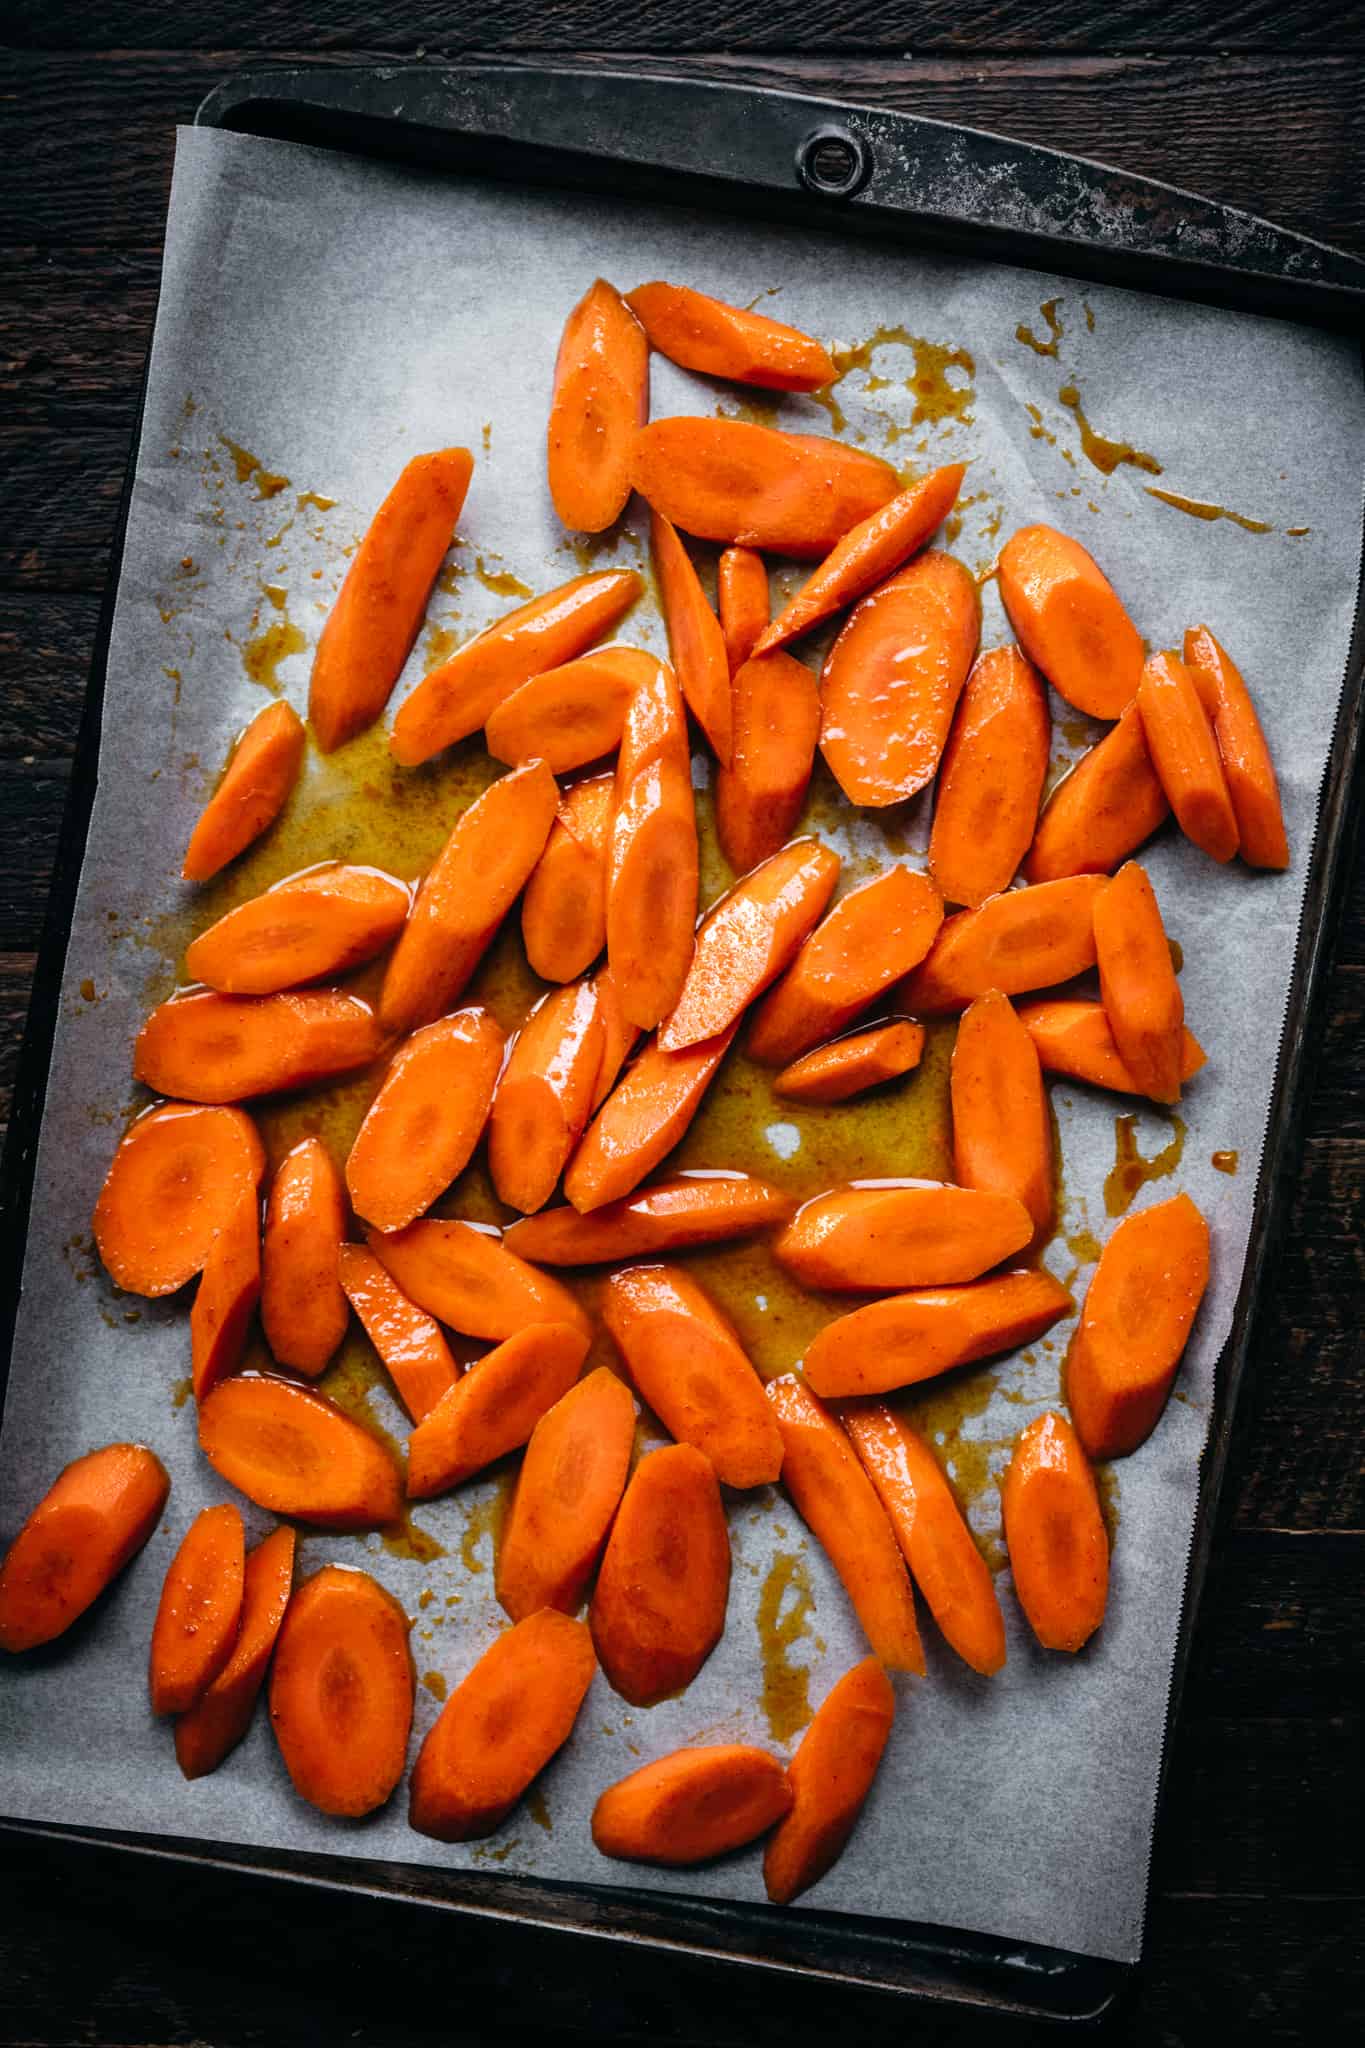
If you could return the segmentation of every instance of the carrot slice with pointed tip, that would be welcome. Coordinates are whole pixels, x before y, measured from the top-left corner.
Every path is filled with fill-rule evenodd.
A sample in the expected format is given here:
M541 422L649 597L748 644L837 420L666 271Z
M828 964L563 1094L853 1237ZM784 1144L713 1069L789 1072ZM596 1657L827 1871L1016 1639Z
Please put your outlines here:
M1241 859L1258 868L1285 869L1290 862L1278 784L1272 758L1253 701L1239 670L1207 626L1187 628L1184 640L1184 659L1206 700L1238 828Z
M820 697L815 679L801 663L780 651L747 661L733 678L733 744L730 764L719 768L715 785L716 825L723 852L734 873L743 875L779 851L796 825L806 799L820 725Z
M20 1653L55 1640L86 1611L147 1541L165 1505L171 1483L157 1456L144 1446L118 1442L87 1453L68 1464L24 1522L0 1564L0 1649Z
M1066 1397L1081 1441L1092 1459L1110 1458L1134 1451L1151 1434L1164 1408L1209 1277L1209 1227L1187 1195L1181 1195L1126 1217L1107 1242L1089 1286L1065 1369Z
M139 1116L123 1135L94 1210L93 1229L98 1252L117 1287L153 1298L175 1292L201 1271L210 1247L244 1194L258 1186L266 1160L252 1119L242 1110L169 1102Z
M536 1323L567 1323L587 1330L589 1322L568 1290L504 1248L496 1232L458 1220L426 1218L393 1233L369 1233L370 1248L409 1298L444 1324L466 1335L498 1342Z
M557 813L558 791L549 769L540 760L508 773L493 784L463 813L417 892L410 916L387 967L380 999L380 1014L387 1030L405 1033L436 1019L455 1004L544 849Z
M1175 655L1160 653L1151 657L1143 670L1136 700L1153 766L1184 835L1221 864L1231 860L1239 848L1239 830L1214 730L1191 672Z
M663 1051L679 1051L716 1037L739 1019L746 1007L784 970L825 909L839 875L839 856L817 839L807 837L785 847L735 885L706 916L698 930L692 962L675 1008L660 1027L658 1041Z
M548 1606L573 1614L607 1537L626 1485L634 1439L635 1405L624 1383L603 1366L572 1386L539 1420L531 1434L498 1548L495 1581L498 1601L514 1622Z
M636 287L625 300L644 328L650 346L682 367L706 375L780 391L811 392L834 380L837 374L835 362L822 344L795 328L744 308L739 308L688 287L657 281Z
M306 741L304 727L290 705L279 700L259 712L236 741L220 781L191 834L181 872L186 881L206 882L259 837L282 809L297 780Z
M752 655L757 641L769 624L770 602L767 569L760 554L747 547L730 547L721 554L717 567L717 607L732 678Z
M1078 760L1052 793L1040 817L1023 869L1029 883L1039 884L1081 873L1112 873L1125 858L1153 834L1170 812L1149 751L1136 701L1123 711L1116 725Z
M759 1748L733 1744L679 1749L609 1786L596 1801L591 1822L594 1843L600 1853L611 1858L679 1867L708 1861L746 1845L784 1817L791 1808L793 1795L781 1760Z
M398 1600L362 1569L328 1564L303 1583L289 1602L276 1644L270 1686L270 1717L275 1738L297 1795L325 1814L359 1818L385 1805L403 1772L411 1726L416 1682L409 1640L410 1623Z
M330 753L374 723L381 714L411 650L443 559L451 543L472 474L473 458L467 449L452 448L418 456L409 461L376 513L355 554L318 643L310 682L309 719L323 753Z
M798 435L730 419L672 417L651 422L637 434L632 454L632 483L648 503L677 527L700 538L803 557L823 557L846 532L895 496L899 480L889 464L826 437Z
M346 1166L346 1180L355 1214L384 1232L402 1228L422 1215L463 1170L485 1128L503 1060L504 1034L488 1011L475 1005L415 1031L397 1053L355 1139Z
M787 1066L774 1078L773 1087L776 1095L810 1104L825 1105L841 1102L904 1075L920 1063L925 1040L924 1028L912 1020L896 1019L824 1045Z
M780 1429L783 1448L782 1479L798 1510L830 1558L874 1653L892 1670L925 1671L910 1582L888 1516L845 1435L817 1397L791 1375L770 1382L765 1390Z
M675 1004L693 955L699 860L686 721L681 694L671 669L660 663L652 680L637 691L627 713L617 764L606 893L606 943L621 1005L628 1019L644 1030L653 1027Z
M1017 1014L1032 1038L1045 1072L1062 1074L1115 1092L1140 1095L1143 1091L1119 1054L1103 1004L1091 1001L1055 1000L1020 1006ZM1186 1028L1182 1033L1180 1076L1182 1084L1195 1076L1206 1063L1206 1057L1196 1038Z
M142 1026L134 1047L133 1076L160 1094L193 1102L224 1103L298 1089L372 1063L381 1045L379 1024L369 1004L356 997L328 991L236 998L205 989L158 1004Z
M683 1271L656 1265L631 1267L614 1273L607 1282L602 1311L606 1327L623 1355L642 1398L678 1440L690 1443L708 1457L723 1483L744 1489L773 1481L781 1466L781 1442L759 1380L734 1331L702 1288Z
M897 991L898 1004L916 1014L961 1012L979 996L994 988L1009 996L1049 987L1073 978L1095 964L1093 905L1107 881L1102 875L1080 875L1002 894L945 920L926 956Z
M1073 1653L1079 1651L1102 1623L1107 1602L1109 1567L1108 1544L1094 1476L1074 1430L1063 1416L1052 1410L1037 1418L1019 1435L1001 1487L1005 1537L1016 1595L1037 1638L1044 1648Z
M809 1344L802 1366L807 1383L818 1396L836 1399L887 1392L1016 1348L1041 1336L1075 1306L1068 1292L1043 1268L1027 1268L959 1285L896 1294L845 1314L821 1330Z
M346 1230L346 1201L343 1183L329 1152L318 1137L309 1137L297 1144L281 1163L273 1181L267 1207L262 1260L261 1318L271 1353L278 1362L313 1377L320 1373L343 1341L350 1317L339 1279L338 1260Z
M590 980L562 988L541 999L514 1040L498 1085L489 1121L487 1163L500 1201L528 1216L545 1205L553 1193L575 1145L590 1116L604 1040L596 988Z
M613 752L618 747L627 708L635 689L652 676L658 657L628 646L608 646L529 678L493 711L486 722L485 741L490 755L513 766L540 757L559 776Z
M634 435L648 417L649 380L648 347L644 331L629 304L608 281L598 277L567 317L556 359L547 436L547 467L550 492L558 517L567 528L600 533L619 517L630 494L630 456Z
M950 1085L956 1179L963 1187L1012 1196L1023 1204L1033 1220L1035 1242L1047 1236L1054 1220L1053 1145L1048 1103L1037 1051L1008 998L994 990L975 999L961 1018L952 1056Z
M838 1859L851 1836L874 1779L891 1730L895 1711L894 1691L878 1659L870 1656L845 1674L821 1703L787 1770L794 1804L767 1843L764 1859L765 1888L772 1902L785 1905L820 1881Z
M541 979L562 983L577 979L601 953L606 940L606 897L608 850L614 802L614 777L603 775L578 783L564 795L543 851L527 883L522 904L522 935L529 965Z
M507 613L461 647L449 660L426 674L399 708L390 733L390 752L401 765L416 766L483 727L496 708L533 675L566 664L611 630L638 599L644 588L639 574L631 570L610 570L579 577Z
M448 1490L490 1463L527 1443L536 1425L574 1385L588 1349L588 1334L579 1324L540 1322L519 1330L471 1367L427 1414L409 1437L408 1497L420 1499Z
M1045 687L1039 674L1015 646L990 650L975 662L963 690L939 769L928 868L947 901L974 907L1011 884L1033 838L1050 749L1050 722Z
M602 966L593 977L603 1029L603 1048L591 1109L595 1115L614 1088L624 1066L641 1035L640 1029L627 1018L622 1007L618 986L609 966Z
M625 1197L681 1141L739 1030L737 1022L716 1038L677 1052L666 1052L651 1038L602 1105L576 1151L564 1178L564 1192L571 1205L583 1214Z
M239 1631L226 1663L194 1705L176 1721L174 1735L177 1762L185 1778L191 1780L213 1772L247 1731L291 1593L296 1541L294 1529L281 1526L246 1556Z
M191 1310L192 1385L196 1400L201 1402L211 1389L239 1366L261 1289L261 1228L258 1196L254 1189L243 1195L208 1252Z
M199 1443L210 1464L230 1484L266 1510L306 1522L347 1529L372 1529L397 1519L402 1497L399 1471L380 1441L316 1391L277 1377L247 1375L227 1379L212 1390L199 1407Z
M585 1625L553 1609L530 1615L495 1640L452 1693L424 1741L412 1774L409 1821L413 1830L441 1841L467 1841L493 1834L569 1736L596 1669L590 1637Z
M730 762L732 722L729 660L721 625L702 588L697 573L674 527L656 510L651 517L651 537L656 577L673 665L686 702L722 765Z
M612 1525L592 1599L589 1620L599 1660L612 1688L634 1706L650 1706L687 1688L723 1635L731 1570L730 1541L716 1473L711 1461L691 1444L679 1443L648 1453L636 1468Z
M1129 861L1101 893L1094 908L1097 959L1102 1001L1119 1055L1141 1092L1158 1101L1172 1104L1180 1099L1184 1008L1161 913L1149 879L1140 865Z
M684 1174L582 1215L570 1205L527 1217L511 1226L503 1239L508 1249L533 1262L553 1266L606 1263L743 1236L787 1219L792 1204L780 1191L757 1178L722 1170Z
M404 884L371 868L329 863L281 882L227 914L191 943L184 958L188 976L226 994L269 995L348 971L375 956L398 935L409 911L409 894Z
M1033 1236L1033 1223L1028 1211L1016 1197L921 1180L886 1180L850 1184L807 1201L776 1242L776 1256L804 1285L832 1290L884 1290L947 1285L970 1281L1025 1247Z
M377 1258L365 1247L349 1243L340 1247L339 1278L348 1299L390 1375L399 1396L414 1422L421 1422L459 1376L455 1361L436 1321L405 1296Z
M241 1625L246 1547L241 1514L235 1505L226 1504L204 1509L191 1524L167 1572L153 1626L149 1660L149 1686L152 1712L159 1715L186 1712L202 1695L230 1657Z
M1143 663L1142 642L1119 597L1088 551L1071 537L1041 523L1017 530L1002 548L999 565L999 591L1012 626L1026 654L1065 699L1081 711L1098 718L1118 718L1136 694Z

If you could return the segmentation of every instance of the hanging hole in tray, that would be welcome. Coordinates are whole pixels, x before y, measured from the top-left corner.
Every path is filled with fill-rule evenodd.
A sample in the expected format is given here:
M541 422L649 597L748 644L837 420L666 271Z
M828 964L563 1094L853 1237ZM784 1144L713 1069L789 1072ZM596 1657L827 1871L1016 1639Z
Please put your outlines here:
M808 191L825 198L848 198L860 191L872 172L872 158L868 147L861 139L843 127L829 125L817 129L802 140L797 151L797 170L799 178Z

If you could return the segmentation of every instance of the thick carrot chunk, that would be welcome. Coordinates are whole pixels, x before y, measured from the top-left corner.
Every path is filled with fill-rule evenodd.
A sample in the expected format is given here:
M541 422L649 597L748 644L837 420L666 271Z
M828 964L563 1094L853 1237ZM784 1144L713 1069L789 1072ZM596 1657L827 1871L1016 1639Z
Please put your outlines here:
M777 852L794 829L806 800L820 724L820 699L815 677L798 661L781 651L745 661L733 678L733 744L730 762L719 769L715 784L716 827L725 856L733 872L743 875Z
M617 764L606 889L606 934L609 959L624 1015L641 1029L651 1029L675 1004L692 959L698 888L698 848L685 710L673 671L660 662L651 681L638 689L627 713Z
M890 464L825 437L792 434L736 420L673 416L652 422L637 435L632 455L632 482L649 504L684 531L701 538L802 557L823 557L850 528L874 513L897 493L898 479Z
M200 1271L212 1245L243 1197L258 1186L266 1163L263 1147L250 1117L243 1110L169 1102L139 1116L123 1135L94 1210L93 1231L100 1256L116 1285L125 1291L154 1297L176 1292Z
M625 300L643 326L651 347L681 366L703 374L782 391L811 392L834 380L838 371L826 347L799 330L748 309L738 308L691 288L658 281L636 287Z
M199 1407L199 1443L208 1462L230 1484L266 1510L298 1520L343 1529L374 1529L397 1519L402 1501L400 1473L379 1441L323 1395L280 1377L245 1375L224 1380L208 1394Z
M965 1364L1018 1348L1042 1335L1075 1306L1067 1292L1049 1273L1040 1268L1009 1272L967 1284L906 1292L868 1304L828 1324L809 1344L803 1365L807 1384L824 1399L878 1393L923 1381Z
M1152 1433L1166 1403L1209 1277L1209 1229L1201 1213L1186 1194L1125 1217L1107 1242L1086 1294L1079 1326L1066 1360L1065 1393L1081 1441L1092 1459L1110 1458L1132 1452Z
M1124 709L1115 726L1076 763L1051 794L1040 818L1023 869L1029 883L1039 884L1082 873L1112 873L1124 859L1156 831L1170 810L1151 758L1136 701Z
M744 1236L787 1219L792 1203L780 1191L757 1178L724 1170L687 1172L584 1215L568 1205L514 1223L505 1234L506 1248L541 1265L564 1266L612 1262Z
M1283 869L1289 865L1289 853L1274 763L1250 695L1239 670L1207 626L1186 629L1183 654L1211 719L1239 833L1241 858L1249 864L1260 868Z
M716 1037L739 1019L747 1005L783 971L820 917L834 889L840 867L839 856L821 842L810 837L788 845L735 885L706 916L698 930L691 963L675 1008L660 1027L657 1041L664 1052L680 1051Z
M568 1290L504 1248L496 1231L460 1220L427 1218L394 1233L370 1233L369 1245L407 1297L447 1326L469 1336L499 1341L535 1323L568 1323L588 1329L587 1319Z
M1014 1197L1023 1203L1033 1220L1035 1241L1046 1237L1054 1219L1054 1159L1049 1107L1037 1051L1007 997L993 990L975 999L961 1019L952 1056L951 1087L955 1175L961 1186Z
M1023 1203L1011 1195L973 1190L928 1181L890 1180L851 1184L807 1201L777 1240L776 1257L806 1286L836 1290L880 1290L947 1285L971 1280L1022 1249L1033 1237L1033 1221Z
M515 1038L498 1084L489 1122L488 1163L498 1199L528 1216L549 1201L592 1109L605 1038L597 988L590 979L558 989L542 999Z
M469 1007L414 1032L397 1053L354 1141L346 1166L346 1182L356 1214L382 1231L401 1229L421 1216L463 1170L481 1136L488 1117L503 1058L504 1035L492 1016L480 1007Z
M87 1453L69 1464L23 1524L0 1565L0 1649L19 1653L54 1640L84 1613L145 1544L162 1512L171 1483L160 1461L146 1446L118 1443Z
M540 1322L508 1338L468 1370L418 1424L409 1440L408 1491L411 1498L424 1498L448 1490L498 1458L528 1442L537 1424L575 1384L588 1348L588 1334L576 1324Z
M261 1224L259 1202L255 1189L244 1195L208 1251L190 1315L193 1390L197 1401L202 1401L215 1384L238 1368L261 1291Z
M562 334L555 367L547 440L548 483L557 514L567 528L599 533L619 518L630 492L630 455L635 434L648 417L648 345L639 320L612 285L599 277L571 312Z
M910 1019L895 1019L822 1046L784 1068L773 1081L774 1093L785 1098L815 1104L835 1104L903 1075L919 1064L925 1041L924 1027Z
M158 1093L194 1102L225 1103L298 1089L372 1063L381 1045L379 1024L369 1004L354 996L324 992L234 998L206 990L171 999L155 1008L141 1028L134 1049L133 1076Z
M598 1657L613 1689L635 1706L650 1706L687 1688L723 1634L731 1566L728 1531L715 1470L709 1459L691 1444L679 1443L649 1453L636 1468L613 1524L591 1604L590 1622Z
M273 1357L280 1363L314 1377L322 1371L345 1337L349 1316L337 1269L346 1229L345 1191L332 1157L319 1138L303 1139L283 1160L272 1184L267 1210L262 1258L261 1318Z
M878 1659L870 1656L846 1674L821 1703L787 1771L794 1804L768 1841L764 1859L764 1879L769 1898L777 1904L787 1904L818 1882L838 1859L851 1836L871 1787L892 1728L895 1709L893 1689Z
M602 1105L579 1146L565 1176L564 1191L573 1208L586 1213L623 1198L680 1142L733 1042L738 1022L715 1038L677 1052L666 1052L651 1038Z
M614 777L603 775L580 782L565 794L543 851L527 883L522 904L522 935L529 965L544 981L571 982L590 967L605 947L607 862L614 803Z
M190 944L184 960L189 977L231 995L267 995L352 970L384 949L399 933L410 909L407 887L374 869L331 862L293 876L228 913Z
M914 1014L957 1012L993 988L1009 996L1066 982L1095 964L1094 903L1106 880L1101 875L1079 875L995 896L975 910L965 910L945 920L925 958L898 990L899 1003Z
M1240 847L1237 821L1213 727L1191 671L1175 655L1163 653L1152 656L1145 666L1137 693L1138 708L1151 758L1166 796L1184 835L1221 864L1231 860Z
M1050 749L1050 721L1043 679L1016 647L992 649L977 660L964 687L940 764L928 866L946 901L972 907L1010 886L1033 838Z
M652 676L658 658L638 648L614 645L592 651L568 663L530 677L491 713L485 726L485 742L492 757L516 766L539 757L558 777L613 752L619 744L626 712L635 690Z
M193 1706L175 1721L176 1758L183 1775L190 1781L214 1771L243 1736L248 1728L291 1593L296 1541L294 1529L280 1526L250 1553L245 1560L240 1626L228 1660Z
M403 1773L415 1697L415 1675L409 1642L409 1621L398 1601L363 1570L328 1564L302 1584L289 1603L276 1645L270 1687L270 1721L293 1786L300 1797L328 1815L359 1817L383 1806Z
M598 1799L592 1815L592 1838L600 1853L612 1858L683 1867L707 1861L745 1845L787 1815L794 1797L781 1761L764 1750L740 1745L680 1749L611 1785Z
M541 1417L532 1431L498 1549L495 1583L499 1602L515 1622L547 1606L574 1613L611 1527L627 1481L634 1434L635 1405L625 1384L604 1366L574 1385Z
M1099 1002L1075 1000L1054 1000L1019 1006L1018 1015L1033 1040L1045 1072L1062 1074L1115 1092L1140 1095L1142 1090L1119 1054L1105 1010ZM1206 1065L1206 1057L1196 1038L1186 1029L1182 1033L1180 1078L1183 1085Z
M1122 603L1090 554L1075 540L1046 525L1033 525L1014 532L1000 554L999 592L1023 650L1064 698L1078 709L1096 718L1118 718L1137 693L1143 658L1141 639Z
M1037 1418L1018 1437L1001 1489L1005 1536L1016 1595L1042 1647L1072 1653L1079 1651L1103 1622L1108 1592L1109 1550L1095 1479L1075 1431L1062 1415L1051 1411Z
M1184 1006L1160 909L1145 870L1130 861L1098 896L1094 910L1097 958L1102 1000L1120 1058L1142 1092L1158 1102L1173 1103L1180 1099L1183 1054Z

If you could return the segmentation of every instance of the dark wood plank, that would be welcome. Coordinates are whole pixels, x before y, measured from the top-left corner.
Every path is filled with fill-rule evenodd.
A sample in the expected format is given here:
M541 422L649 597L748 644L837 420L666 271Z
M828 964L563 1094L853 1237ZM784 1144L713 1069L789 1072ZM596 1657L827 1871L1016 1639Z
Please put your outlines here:
M57 597L20 597L0 589L0 670L5 678L0 697L0 764L32 765L70 757L74 751L99 614L99 598L86 593ZM0 833L8 828L8 818L0 819Z

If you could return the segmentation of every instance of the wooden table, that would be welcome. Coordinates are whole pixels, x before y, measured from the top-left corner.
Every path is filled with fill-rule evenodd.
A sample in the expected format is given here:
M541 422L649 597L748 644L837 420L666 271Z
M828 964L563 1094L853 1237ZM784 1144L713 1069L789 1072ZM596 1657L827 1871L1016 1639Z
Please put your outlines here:
M1365 7L1247 0L1055 1L1027 10L987 0L838 0L823 9L777 0L754 12L721 0L261 0L249 10L222 2L11 0L1 27L5 105L0 322L8 390L0 427L0 1085L12 1080L157 285L173 130L213 82L246 64L488 53L623 62L859 98L1054 144L1191 186L1365 255ZM1184 2043L1220 2023L1259 2043L1346 2036L1365 2011L1365 1893L1361 1857L1365 1584L1365 1381L1359 1224L1365 1181L1365 887L1357 864L1331 967L1289 1230L1260 1329L1156 1847L1147 1959L1135 1995L1106 2031L1117 2041ZM0 2040L11 2044L366 2041L603 2039L699 2044L817 2039L977 2041L978 2023L915 2018L877 1999L789 1990L760 1976L660 1962L377 1907L321 1905L302 1891L132 1865L117 1854L7 1848L7 1900L0 1921Z

